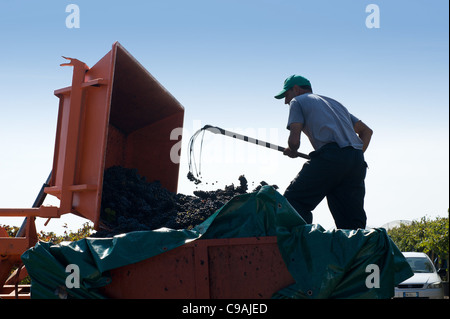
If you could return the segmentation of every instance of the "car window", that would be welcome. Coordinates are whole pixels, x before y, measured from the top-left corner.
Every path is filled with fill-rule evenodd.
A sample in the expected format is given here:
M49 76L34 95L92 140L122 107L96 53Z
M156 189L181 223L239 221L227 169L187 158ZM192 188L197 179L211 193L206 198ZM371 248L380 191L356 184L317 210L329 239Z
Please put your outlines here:
M432 273L434 272L434 268L432 264L430 263L428 259L421 257L406 257L407 260L414 273Z

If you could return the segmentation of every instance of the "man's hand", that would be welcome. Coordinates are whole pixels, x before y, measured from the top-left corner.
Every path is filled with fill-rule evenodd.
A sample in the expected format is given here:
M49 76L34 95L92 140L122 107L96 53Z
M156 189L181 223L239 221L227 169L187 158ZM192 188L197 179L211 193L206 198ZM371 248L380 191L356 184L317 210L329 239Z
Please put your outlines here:
M293 150L288 147L283 151L283 154L291 158L295 158L299 157L299 156L298 152Z

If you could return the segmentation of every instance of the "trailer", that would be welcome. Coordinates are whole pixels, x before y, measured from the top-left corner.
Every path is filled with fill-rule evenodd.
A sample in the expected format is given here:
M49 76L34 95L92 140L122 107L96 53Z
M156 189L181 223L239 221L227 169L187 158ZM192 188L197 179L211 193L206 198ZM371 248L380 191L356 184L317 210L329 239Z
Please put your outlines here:
M24 216L26 222L16 238L10 238L0 231L0 286L5 294L19 296L18 281L27 272L31 278L31 298L176 298L180 299L213 298L387 298L393 297L394 285L413 275L408 264L383 229L361 230L336 230L326 231L318 225L307 225L300 216L275 189L265 185L260 192L238 196L226 204L205 222L190 230L165 229L127 233L109 238L87 238L77 242L56 244L38 242L34 217L57 218L69 212L93 221L95 230L101 227L100 214L104 171L114 165L135 169L149 180L159 180L162 186L176 194L179 175L179 162L171 160L171 151L179 141L169 138L173 129L182 129L185 109L123 46L116 42L107 54L91 67L76 59L67 58L68 62L61 65L73 67L72 86L54 91L59 100L59 109L52 172L42 192L60 199L60 207L44 206L40 203L31 208L0 209L0 216ZM378 271L372 284L367 281L372 273L366 271L372 264ZM19 271L10 276L12 266L19 266ZM76 278L76 283L71 285L67 278ZM79 271L74 277L70 269Z

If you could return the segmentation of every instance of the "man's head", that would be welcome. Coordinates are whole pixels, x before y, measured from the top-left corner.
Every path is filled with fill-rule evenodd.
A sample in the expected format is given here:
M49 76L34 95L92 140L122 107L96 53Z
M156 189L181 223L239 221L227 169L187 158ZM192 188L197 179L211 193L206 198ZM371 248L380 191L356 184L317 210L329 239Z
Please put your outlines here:
M285 104L289 104L290 101L296 96L306 93L312 93L312 87L310 81L303 77L298 75L292 75L285 80L284 84L283 89L279 94L275 96L276 99L280 99L285 98Z

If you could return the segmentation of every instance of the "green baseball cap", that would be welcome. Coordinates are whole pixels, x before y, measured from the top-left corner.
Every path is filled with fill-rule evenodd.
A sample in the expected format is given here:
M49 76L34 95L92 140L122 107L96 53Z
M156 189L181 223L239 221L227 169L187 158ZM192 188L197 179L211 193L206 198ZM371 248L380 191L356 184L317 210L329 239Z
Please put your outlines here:
M285 80L284 84L283 89L279 94L274 97L277 99L281 99L285 97L285 93L295 85L302 86L311 86L311 84L309 80L301 76L297 75L292 75Z

